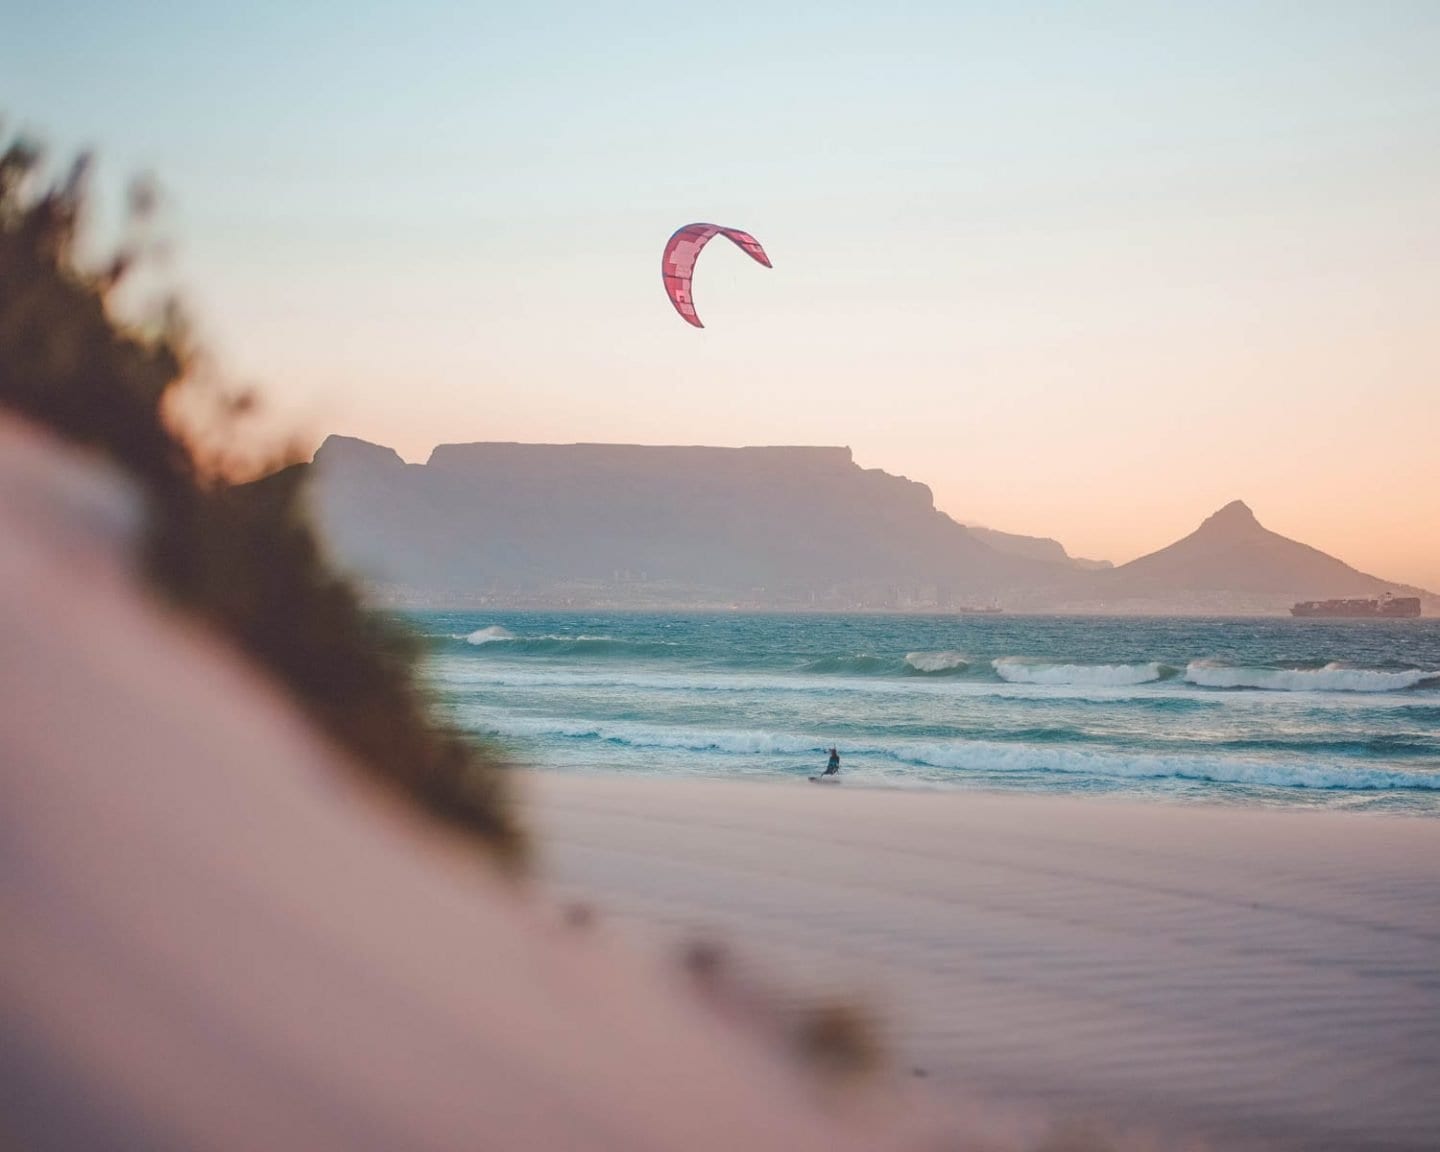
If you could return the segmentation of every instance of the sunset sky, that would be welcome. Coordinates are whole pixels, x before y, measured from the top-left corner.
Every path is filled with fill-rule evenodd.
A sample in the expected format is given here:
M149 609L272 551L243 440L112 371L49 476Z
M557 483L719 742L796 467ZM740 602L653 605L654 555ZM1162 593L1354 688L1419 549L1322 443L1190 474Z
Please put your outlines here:
M1244 498L1265 524L1385 577L1440 586L1440 3L889 4L265 3L221 5L53 0L8 11L0 25L0 119L46 140L58 161L82 146L100 152L102 196L113 208L127 176L154 172L165 190L164 229L176 248L171 269L227 375L259 386L278 419L316 438L335 430L387 444L420 461L436 442L486 440L851 445L859 462L924 481L957 519L1061 539L1073 554L1123 561L1172 541L1229 499ZM775 263L766 271L720 240L703 255L694 286L704 331L683 324L661 291L659 250L674 227L699 219L752 231Z

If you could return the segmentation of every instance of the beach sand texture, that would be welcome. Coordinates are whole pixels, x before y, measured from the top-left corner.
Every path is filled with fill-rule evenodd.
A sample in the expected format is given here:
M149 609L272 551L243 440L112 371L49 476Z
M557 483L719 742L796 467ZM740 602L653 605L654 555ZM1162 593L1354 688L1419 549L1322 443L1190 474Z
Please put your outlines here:
M552 885L663 937L726 940L799 988L859 989L880 1009L901 1068L921 1068L936 1093L964 1092L1157 1131L1170 1139L1196 1135L1219 1147L1435 1149L1440 1142L1440 829L1429 820L1328 812L1275 812L1093 799L831 788L792 784L537 776L529 791Z

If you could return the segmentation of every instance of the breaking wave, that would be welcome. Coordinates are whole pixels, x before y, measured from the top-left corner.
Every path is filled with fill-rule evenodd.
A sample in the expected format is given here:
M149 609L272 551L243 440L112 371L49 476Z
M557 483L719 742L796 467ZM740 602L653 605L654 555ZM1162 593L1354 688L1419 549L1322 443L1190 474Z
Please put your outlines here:
M1006 682L1044 685L1089 686L1127 686L1152 682L1175 675L1176 670L1158 662L1108 665L1061 664L1013 657L1003 657L992 660L992 666L999 677Z
M962 671L969 667L970 661L968 657L954 650L918 651L908 653L905 658L905 664L917 673L934 675Z
M457 639L463 638L468 644L477 645L515 639L514 634L502 626L492 625L474 631Z
M1213 688L1244 688L1281 691L1306 691L1371 693L1401 691L1430 682L1440 682L1440 671L1413 669L1391 671L1350 667L1334 662L1318 668L1276 668L1232 666L1218 661L1196 660L1187 665L1184 679L1195 685Z
M1054 689L1065 698L1161 683L1190 692L1135 692L1136 700L1203 696L1206 690L1242 689L1287 692L1374 694L1440 689L1440 669L1364 660L1270 664L1261 659L1160 659L1106 662L1059 657L977 656L950 647L903 649L805 650L807 635L794 646L768 644L722 647L696 637L596 635L577 629L544 634L519 634L495 622L464 633L447 633L460 649L492 668L560 669L568 665L583 676L586 665L595 673L602 664L617 672L631 661L636 673L648 675L688 666L696 690L711 688L717 673L770 677L780 682L807 677L830 678L838 690L844 680L868 683L877 692L885 680L897 691L970 692L986 682Z

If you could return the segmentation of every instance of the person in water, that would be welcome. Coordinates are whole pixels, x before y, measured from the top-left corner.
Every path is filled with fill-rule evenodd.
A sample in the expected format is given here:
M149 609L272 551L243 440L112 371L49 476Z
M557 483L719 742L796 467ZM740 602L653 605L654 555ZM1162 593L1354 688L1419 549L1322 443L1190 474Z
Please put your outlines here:
M840 758L836 748L832 747L829 751L829 758L827 766L823 775L832 775L838 773L840 765Z

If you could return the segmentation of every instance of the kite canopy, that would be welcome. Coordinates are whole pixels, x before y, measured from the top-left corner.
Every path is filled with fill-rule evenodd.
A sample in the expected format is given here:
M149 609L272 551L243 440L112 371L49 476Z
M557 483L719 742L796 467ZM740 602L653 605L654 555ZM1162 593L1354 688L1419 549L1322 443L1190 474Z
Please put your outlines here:
M680 316L697 328L703 327L694 306L691 288L694 268L700 252L715 234L724 235L765 268L773 266L759 243L749 234L740 230L703 223L693 223L680 228L668 240L662 256L662 276L667 294Z

